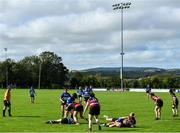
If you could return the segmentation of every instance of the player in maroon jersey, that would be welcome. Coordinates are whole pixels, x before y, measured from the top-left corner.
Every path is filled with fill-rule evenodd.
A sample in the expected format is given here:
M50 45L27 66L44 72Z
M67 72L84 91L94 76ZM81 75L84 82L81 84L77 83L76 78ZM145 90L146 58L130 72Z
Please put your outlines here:
M169 92L172 97L172 101L173 101L172 105L172 109L173 115L174 117L178 116L178 106L179 102L177 97L173 91L172 90L171 88L169 91Z
M84 110L83 115L83 117L85 113L89 106L90 110L89 108L89 116L88 114L89 122L89 130L92 131L92 121L93 117L94 117L98 126L98 129L101 130L100 122L99 121L98 117L100 114L100 104L97 98L96 98L94 93L92 93L91 92L90 97L87 102Z
M77 124L75 125L79 125L78 118L77 116L79 112L80 115L80 118L84 119L83 114L83 105L79 103L74 103L74 107L73 116L74 122Z
M151 98L154 102L155 106L156 105L154 110L155 112L155 116L156 118L154 119L159 120L161 117L161 109L163 106L163 100L159 97L154 94L155 93L150 93L151 97Z

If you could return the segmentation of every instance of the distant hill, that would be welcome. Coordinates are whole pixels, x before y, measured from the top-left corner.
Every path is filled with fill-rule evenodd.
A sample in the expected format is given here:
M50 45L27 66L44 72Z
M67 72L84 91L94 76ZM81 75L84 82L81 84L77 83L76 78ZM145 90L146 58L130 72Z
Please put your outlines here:
M138 78L145 77L157 74L171 74L180 75L180 69L166 69L151 67L124 67L124 77L127 78ZM98 68L93 68L82 70L80 72L93 75L100 74L103 76L119 76L120 70L120 68L118 67L96 67Z
M161 71L165 71L165 69L158 68L148 67L124 67L124 69L122 70L127 71L134 71L145 72L149 72L147 71L152 72L156 72L157 70L157 72ZM101 71L107 72L114 71L115 72L119 72L120 70L120 68L118 67L97 67L99 68L94 68L82 70L81 72L101 72L99 71L103 72Z

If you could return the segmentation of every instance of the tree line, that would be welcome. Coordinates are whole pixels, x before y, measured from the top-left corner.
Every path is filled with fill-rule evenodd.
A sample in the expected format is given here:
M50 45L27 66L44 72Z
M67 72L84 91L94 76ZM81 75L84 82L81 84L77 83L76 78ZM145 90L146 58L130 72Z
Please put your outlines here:
M154 75L146 77L135 79L126 78L122 81L124 81L124 88L128 89L129 88L146 88L148 84L152 88L173 88L180 88L180 77L172 74L166 74L164 75ZM94 87L107 88L120 88L121 82L119 76L103 77L102 78L101 74L91 75L85 74L78 72L74 72L72 75L71 82L71 86L74 87L77 85L82 86L89 85L93 85Z
M0 82L3 88L5 88L7 84L6 83L8 79L8 85L12 85L18 88L26 88L32 86L36 88L40 87L43 88L60 88L64 87L65 84L68 79L68 71L69 71L66 67L62 62L62 58L53 52L45 51L46 52L42 52L39 56L30 56L26 57L19 61L15 61L9 58L4 61L5 62L0 62ZM7 74L5 73L8 72Z
M53 52L45 51L38 56L32 55L34 56L29 56L25 57L21 60L15 61L9 58L4 61L0 62L0 83L3 89L6 87L6 81L8 81L8 84L16 87L17 88L27 88L31 86L35 88L42 88L46 89L57 88L62 88L66 87L71 88L75 88L78 86L87 86L91 85L98 88L120 88L121 82L119 76L114 75L110 76L103 76L98 73L94 75L89 74L78 71L69 71L67 67L62 63L62 58ZM153 88L180 88L180 76L172 74L167 74L161 75L153 75L146 77L139 78L135 79L127 78L124 79L124 88L145 88L149 84Z

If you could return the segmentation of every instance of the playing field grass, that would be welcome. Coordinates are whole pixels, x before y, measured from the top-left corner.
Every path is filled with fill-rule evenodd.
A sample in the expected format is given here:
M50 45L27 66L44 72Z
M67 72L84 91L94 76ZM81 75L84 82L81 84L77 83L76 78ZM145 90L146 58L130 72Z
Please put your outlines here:
M83 120L79 121L83 124L77 125L62 125L58 124L50 125L44 123L48 120L56 119L60 118L60 111L59 94L63 91L59 90L36 90L37 94L35 104L30 104L29 99L28 90L19 90L15 89L17 90L12 90L12 117L3 117L0 114L0 131L3 132L39 132L86 132L88 128L87 122ZM162 120L154 120L154 105L152 101L148 99L145 93L125 92L96 92L96 97L100 100L101 106L101 112L100 119L101 123L105 122L103 116L106 115L116 117L127 115L130 112L136 112L137 126L136 128L111 128L103 127L101 132L122 132L126 131L133 132L176 132L180 131L180 117L173 118L171 110L171 96L167 93L157 93L157 95L161 97L164 101L164 105L162 111ZM4 90L0 90L0 98L2 99L1 110L3 107L3 100ZM97 125L93 125L93 131L98 131ZM180 98L180 94L176 94Z

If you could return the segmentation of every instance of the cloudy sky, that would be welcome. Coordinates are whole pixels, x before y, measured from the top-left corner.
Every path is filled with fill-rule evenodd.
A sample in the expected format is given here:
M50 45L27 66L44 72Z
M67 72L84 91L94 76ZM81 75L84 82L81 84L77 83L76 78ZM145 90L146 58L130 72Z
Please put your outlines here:
M5 60L5 52L3 48L8 48L8 57L16 60L20 60L26 56L37 55L43 51L51 51L61 56L65 65L71 70L77 69L76 70L95 67L120 67L121 33L121 21L120 10L112 11L112 4L123 2L130 2L126 0L122 1L116 0L0 0L0 61ZM130 0L132 4L130 9L124 10L124 50L125 54L124 59L124 66L134 66L139 67L143 66L150 67L173 68L180 68L180 0Z

